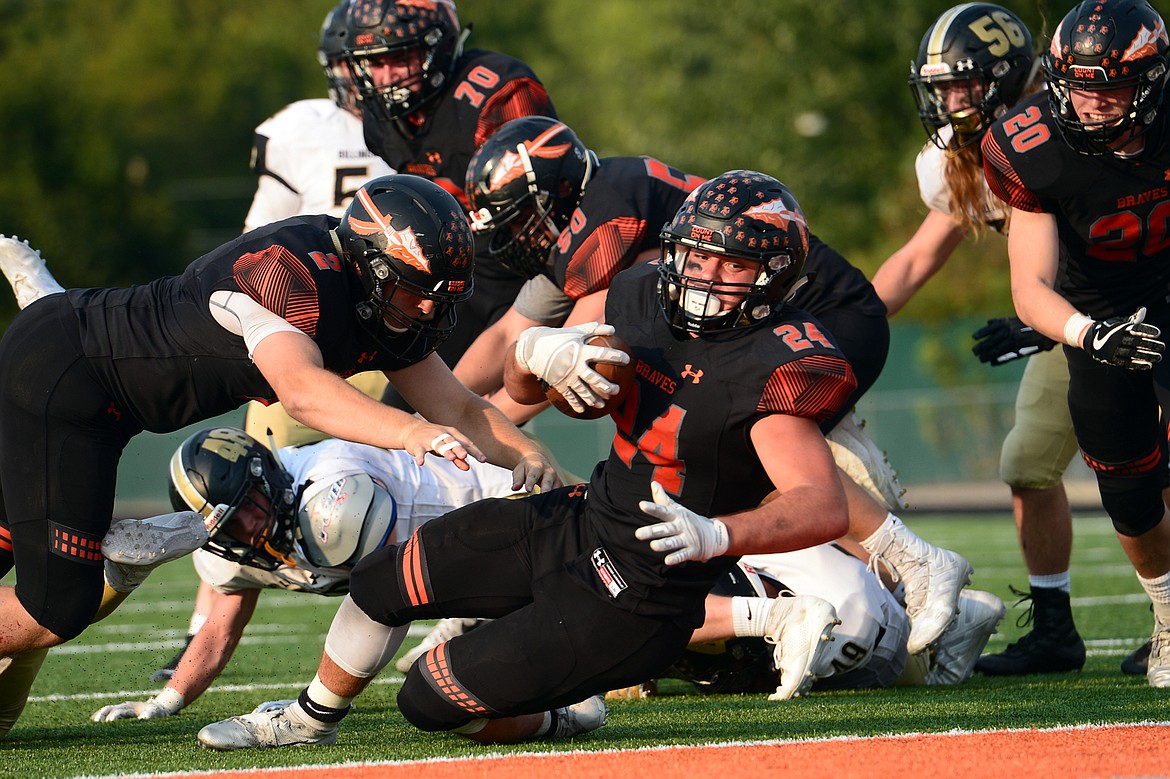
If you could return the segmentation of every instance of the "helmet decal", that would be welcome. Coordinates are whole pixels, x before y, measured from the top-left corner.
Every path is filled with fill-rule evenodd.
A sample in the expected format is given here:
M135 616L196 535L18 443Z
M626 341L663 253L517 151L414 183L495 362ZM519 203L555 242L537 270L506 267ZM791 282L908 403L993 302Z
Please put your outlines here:
M390 217L379 212L376 205L363 187L358 191L357 195L366 211L374 221L360 220L351 214L348 221L351 228L360 235L372 235L380 232L385 236L387 244L383 252L425 273L431 273L430 262L419 244L411 226L403 230L397 230L391 225Z
M770 201L753 206L743 212L745 216L768 223L785 231L791 222L795 221L803 229L807 229L807 223L803 215L791 209L780 199Z
M1164 24L1160 18L1153 32L1143 24L1136 37L1122 55L1121 62L1128 62L1157 55L1159 50L1157 45L1159 41L1165 46L1170 44Z
M572 148L572 143L563 143L552 146L548 145L552 138L567 127L561 123L557 123L530 141L524 141L519 146L521 150L515 152L507 151L501 156L499 165L493 169L488 182L489 191L497 191L506 184L523 176L530 175L532 168L528 158L535 157L546 159L555 159L569 153Z

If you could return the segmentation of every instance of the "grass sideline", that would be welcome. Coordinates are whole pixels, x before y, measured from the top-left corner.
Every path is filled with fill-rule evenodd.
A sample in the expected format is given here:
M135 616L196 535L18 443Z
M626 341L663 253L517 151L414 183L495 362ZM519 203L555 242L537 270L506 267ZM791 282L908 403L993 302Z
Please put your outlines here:
M101 705L146 697L158 688L147 677L181 645L196 581L189 562L181 561L161 568L120 610L75 641L51 651L22 719L0 746L0 778L69 777L472 756L485 750L454 736L418 732L398 715L394 699L401 678L391 668L367 691L345 722L336 747L220 754L200 749L194 736L203 724L249 710L263 700L293 697L312 677L337 600L275 591L264 593L251 627L227 670L208 692L180 715L158 720L92 724L87 717ZM959 687L815 693L807 699L775 704L762 696L702 696L682 682L664 682L660 698L614 703L605 728L570 742L538 742L492 750L498 753L631 748L650 746L1000 728L1051 727L1091 723L1125 723L1165 720L1167 692L1148 688L1144 678L1122 676L1118 661L1148 636L1152 623L1148 603L1104 515L1078 515L1075 524L1073 592L1076 621L1090 649L1083 673L1004 679L977 677ZM1010 607L989 649L995 651L1024 632L1007 585L1027 588L1010 515L980 515L912 518L911 524L923 537L966 554L976 568L973 586L1000 594Z

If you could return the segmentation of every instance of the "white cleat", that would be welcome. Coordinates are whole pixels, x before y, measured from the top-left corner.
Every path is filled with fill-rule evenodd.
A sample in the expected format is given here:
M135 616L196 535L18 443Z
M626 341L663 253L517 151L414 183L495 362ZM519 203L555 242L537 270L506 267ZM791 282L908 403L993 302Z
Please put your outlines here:
M136 566L157 565L186 556L205 544L209 537L202 514L191 511L183 511L141 519L123 519L114 521L102 542L102 553L106 559L117 563Z
M131 592L143 583L153 569L166 562L184 557L205 544L209 536L201 514L189 510L142 519L123 519L114 521L102 542L102 552L105 559L106 580L113 589L120 592Z
M832 604L818 597L809 595L776 598L765 625L765 641L775 647L773 651L774 663L779 673L779 684L768 700L785 700L806 695L819 675L823 675L828 669L824 667L830 652L830 642L834 640L832 630L840 621Z
M839 468L855 482L869 493L879 505L884 505L889 512L898 513L906 509L904 497L906 491L899 482L897 474L884 452L878 448L870 435L865 430L865 421L858 418L855 412L851 411L825 436Z
M991 635L995 632L1006 611L1005 605L999 597L989 592L966 589L960 594L958 614L955 622L945 630L936 643L935 654L935 668L926 674L927 685L957 685L969 678Z
M930 544L921 539L894 516L871 537L862 541L863 547L872 555L871 566L876 565L877 559L884 561L892 570L896 578L903 582L907 615L911 624L907 647L909 654L917 654L935 642L956 618L960 593L970 581L973 569L969 562L959 554Z
M22 309L34 301L44 296L64 292L64 288L52 276L39 252L31 247L26 241L0 234L0 268L12 287L18 304Z
M585 700L569 706L553 710L553 724L547 736L548 738L567 739L598 729L605 724L608 713L608 708L601 696L594 696Z
M1170 688L1170 625L1164 625L1155 619L1155 629L1151 639L1151 649L1148 661L1147 672L1147 679L1149 686L1157 688Z
M446 618L439 621L430 632L417 645L395 661L395 668L402 673L406 673L417 659L430 650L450 639L468 632L478 626L481 620L474 618Z
M327 726L316 722L303 713L298 704L294 703L284 708L277 708L235 717L207 725L200 730L197 736L199 743L206 748L221 751L292 746L328 746L336 743L338 729L337 725Z

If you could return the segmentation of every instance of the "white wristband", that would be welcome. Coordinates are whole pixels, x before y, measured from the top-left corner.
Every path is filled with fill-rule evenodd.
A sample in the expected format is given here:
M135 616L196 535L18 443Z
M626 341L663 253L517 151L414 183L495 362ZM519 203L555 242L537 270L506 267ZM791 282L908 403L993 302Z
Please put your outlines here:
M185 701L182 695L172 688L166 687L152 698L152 702L156 704L170 715L174 715L184 707Z
M1078 312L1070 316L1064 326L1063 334L1065 343L1075 348L1081 348L1081 338L1086 329L1094 323L1093 319Z

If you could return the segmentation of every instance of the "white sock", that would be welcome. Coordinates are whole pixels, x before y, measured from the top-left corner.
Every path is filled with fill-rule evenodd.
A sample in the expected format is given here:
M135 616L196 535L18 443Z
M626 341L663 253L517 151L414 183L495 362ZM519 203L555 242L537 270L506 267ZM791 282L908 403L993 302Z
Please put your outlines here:
M736 596L732 598L732 614L734 635L738 637L763 637L766 633L765 626L775 603L773 599L768 598Z
M318 704L335 709L344 709L349 706L353 698L338 695L325 686L318 675L315 675L313 680L307 688L308 696L312 701Z
M1137 578L1152 601L1156 620L1162 625L1170 625L1170 571L1152 579L1145 579L1139 574Z
M541 737L547 735L552 725L552 712L549 711L544 712L542 724L538 727L537 731L533 734L533 737Z
M860 540L862 547L872 554L883 552L893 538L899 527L907 533L913 534L906 528L899 518L891 513L888 513L882 524L867 538Z
M203 613L193 612L190 619L187 633L190 637L196 635L208 619L208 615Z
M1029 584L1031 588L1036 588L1057 589L1067 593L1071 593L1071 578L1070 571L1067 570L1059 574L1043 575L1029 575Z

